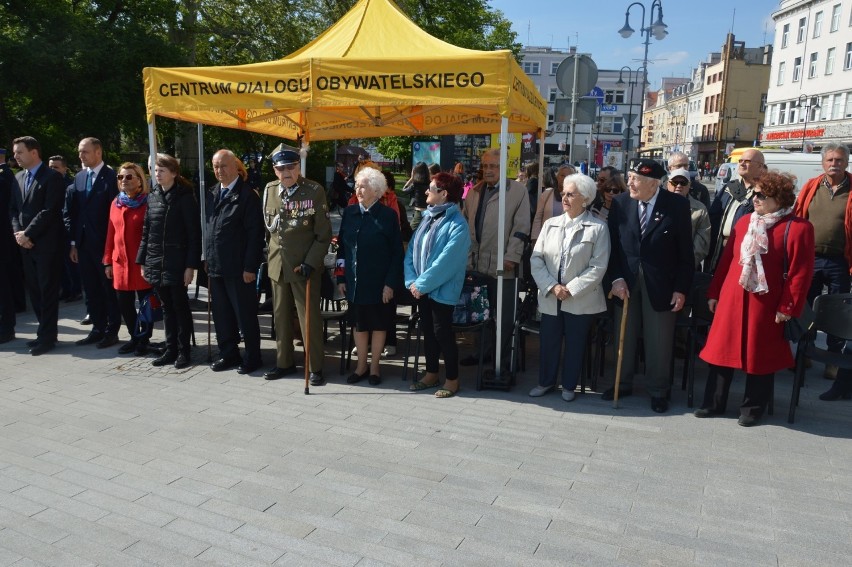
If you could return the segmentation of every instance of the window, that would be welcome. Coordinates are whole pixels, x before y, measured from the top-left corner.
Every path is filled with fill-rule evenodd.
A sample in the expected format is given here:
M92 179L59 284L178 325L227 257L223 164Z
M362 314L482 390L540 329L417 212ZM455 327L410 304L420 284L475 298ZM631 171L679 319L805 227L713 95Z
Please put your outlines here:
M786 48L788 44L790 27L790 24L785 24L783 27L781 42L781 46L782 48Z
M764 113L766 112L767 106L767 93L763 93L761 96L760 106L759 108L759 112Z
M798 26L797 39L797 43L801 43L804 41L806 34L807 22L806 18L800 18Z
M836 48L833 47L828 49L826 58L825 75L830 75L833 73L835 54Z
M555 76L559 67L560 63L561 62L551 62L551 67L550 74L551 76Z
M779 105L772 105L770 114L769 119L769 125L774 125L778 124L778 119Z
M846 102L845 117L848 118L852 118L852 92L847 92L846 95Z
M523 64L523 70L525 74L530 75L540 75L540 61L532 61L526 62L526 60Z
M833 6L832 11L831 23L830 32L836 32L839 28L840 22L841 8L841 4L837 4Z
M622 132L623 122L623 117L619 116L600 116L600 132L610 134L619 134Z
M846 44L846 52L844 62L844 70L848 70L852 69L852 42Z
M558 88L556 87L550 87L549 90L548 96L548 100L549 102L553 102L557 99L558 93Z
M610 105L613 104L625 104L625 94L624 90L611 89L604 92L604 104Z
M831 119L836 120L841 119L843 116L844 107L843 100L844 93L839 93L834 95L833 100L833 109Z
M816 77L817 71L818 55L817 51L813 53L811 53L809 63L808 78L812 78Z
M821 34L822 25L823 21L823 11L818 11L815 16L814 23L813 38L818 38Z
M549 114L547 118L547 127L551 129L554 123L554 116L553 114Z
M797 56L794 61L794 65L792 81L797 82L801 79L801 74L802 58Z
M782 85L784 82L784 78L786 65L785 62L780 62L778 68L777 85Z
M778 124L782 125L786 123L786 104L787 103L783 102L779 104L779 109Z
M832 114L832 105L833 97L830 95L823 97L821 104L821 119L826 120L830 119Z

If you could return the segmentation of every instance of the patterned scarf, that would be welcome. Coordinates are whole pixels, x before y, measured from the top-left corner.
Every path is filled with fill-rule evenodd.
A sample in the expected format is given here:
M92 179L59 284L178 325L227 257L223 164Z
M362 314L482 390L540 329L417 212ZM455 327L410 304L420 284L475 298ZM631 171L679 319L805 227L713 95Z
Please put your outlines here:
M761 255L768 253L768 244L767 229L791 213L792 208L786 208L765 215L752 214L749 223L747 232L741 244L741 257L739 262L743 267L739 282L744 289L751 293L765 294L769 291Z
M115 206L118 208L126 207L132 209L136 208L146 203L149 195L141 192L131 199L125 192L120 192L115 201Z

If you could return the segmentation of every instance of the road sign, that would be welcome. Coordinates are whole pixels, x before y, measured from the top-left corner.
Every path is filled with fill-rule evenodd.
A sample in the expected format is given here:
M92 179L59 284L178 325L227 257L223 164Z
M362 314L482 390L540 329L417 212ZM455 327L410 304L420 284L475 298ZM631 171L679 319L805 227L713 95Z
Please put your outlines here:
M608 105L602 104L600 107L600 111L601 115L613 115L617 114L618 109L618 105Z
M557 69L556 76L556 81L559 88L565 95L570 96L573 92L582 93L589 92L595 85L598 78L598 68L594 61L587 55L571 55L562 61ZM575 85L575 65L577 66L576 79Z
M598 105L602 105L604 101L604 91L600 87L596 86L589 92L588 96L597 99Z

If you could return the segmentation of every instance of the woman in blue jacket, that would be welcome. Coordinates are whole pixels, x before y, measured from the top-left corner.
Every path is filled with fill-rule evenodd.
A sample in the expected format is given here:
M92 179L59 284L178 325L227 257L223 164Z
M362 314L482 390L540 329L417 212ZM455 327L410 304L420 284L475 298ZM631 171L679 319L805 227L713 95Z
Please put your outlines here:
M460 178L448 173L439 173L433 177L426 198L427 209L409 245L405 259L405 284L419 303L424 340L426 374L409 388L415 392L438 386L439 355L443 355L446 377L445 385L434 394L439 398L448 398L454 396L458 390L458 350L452 324L453 312L462 290L470 242L469 229L459 207L463 192L463 186Z

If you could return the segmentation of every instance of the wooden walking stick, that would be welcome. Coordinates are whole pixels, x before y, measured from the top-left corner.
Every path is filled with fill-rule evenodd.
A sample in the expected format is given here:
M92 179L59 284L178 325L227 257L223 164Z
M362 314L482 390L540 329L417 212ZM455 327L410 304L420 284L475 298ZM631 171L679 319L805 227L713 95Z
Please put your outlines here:
M629 296L625 296L623 303L623 312L620 325L619 342L618 347L617 364L614 389L613 404L613 408L617 409L619 400L619 392L621 375L623 358L624 338L628 313L629 301Z
M310 313L311 281L309 276L306 281L305 317L305 335L303 338L304 343L305 369L305 383L304 394L309 396L310 354L310 326L311 322L310 317Z

